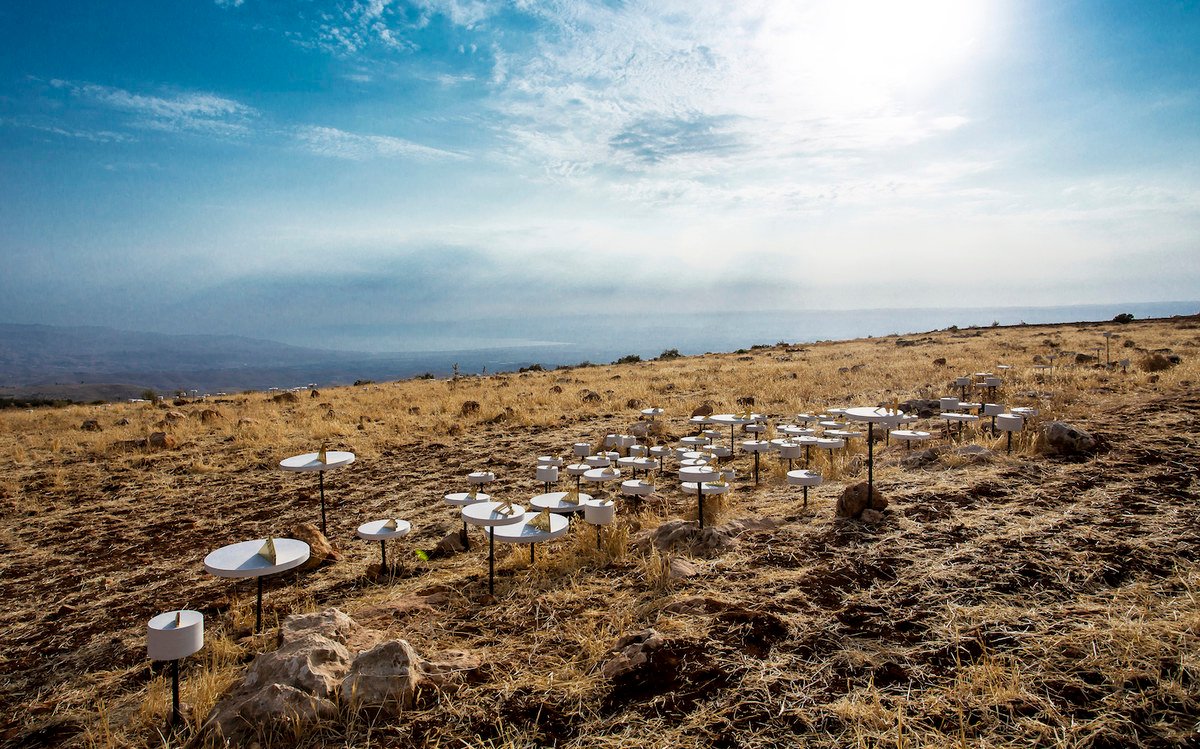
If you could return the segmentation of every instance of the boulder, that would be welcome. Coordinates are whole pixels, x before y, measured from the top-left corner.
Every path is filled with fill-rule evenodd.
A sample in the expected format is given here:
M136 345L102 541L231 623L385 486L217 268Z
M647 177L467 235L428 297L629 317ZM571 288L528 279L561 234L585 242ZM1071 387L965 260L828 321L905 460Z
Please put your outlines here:
M306 633L315 633L334 641L344 646L348 644L359 628L353 619L337 608L332 608L322 611L288 616L280 626L280 644L286 645L300 638Z
M356 656L341 686L342 702L355 710L370 708L394 713L411 705L413 699L423 680L422 660L405 640L390 640Z
M341 560L341 554L314 525L307 523L301 523L289 529L286 533L286 537L296 539L307 543L310 548L310 557L299 569L303 571L313 570L328 562L336 562Z
M600 395L593 391L589 390L582 393L582 401L590 403L596 403L601 401L602 399Z
M884 510L888 505L888 500L877 488L872 490L868 500L868 482L861 482L846 487L838 501L835 510L836 516L846 518L859 518L865 509Z
M1180 357L1170 357L1166 356L1161 353L1153 353L1140 360L1138 364L1139 368L1146 372L1156 372L1168 369L1181 361Z
M163 420L169 423L173 423L185 420L187 417L183 412L171 410L173 411L167 411L163 418Z
M248 690L259 689L274 684L285 684L322 699L334 700L340 683L350 667L350 653L344 645L315 631L302 631L293 633L285 643L276 650L262 654L254 660L247 672L242 687Z
M162 431L158 431L150 434L146 441L146 446L152 449L174 449L177 445L177 441L173 436L169 435Z
M638 409L642 407L642 400L635 398L629 398L626 403L626 407L630 409Z
M460 415L464 417L479 413L481 406L477 401L471 400L463 402L460 408Z
M932 364L935 366L946 366L947 362L946 358L942 357L937 358L933 359Z
M299 402L299 397L293 392L288 391L277 394L271 398L276 403L295 403Z
M199 413L199 417L202 423L207 424L215 423L223 419L221 412L215 409L204 409Z
M243 744L265 731L295 736L308 727L337 717L338 711L334 702L320 698L284 684L269 684L264 688L242 696L236 700L224 700L216 705L205 722L205 730L216 734L225 742L235 745Z
M1051 421L1044 424L1041 433L1043 450L1047 453L1068 456L1087 454L1095 451L1098 443L1096 438L1085 430L1072 426L1060 421Z
M97 432L102 430L101 426L97 420L93 419L89 419L81 422L80 429L83 431Z
M310 399L315 399L321 397L319 390L315 388L310 391Z
M701 404L692 411L691 416L693 417L697 417L704 416L702 417L712 416L714 408L711 404L706 402Z

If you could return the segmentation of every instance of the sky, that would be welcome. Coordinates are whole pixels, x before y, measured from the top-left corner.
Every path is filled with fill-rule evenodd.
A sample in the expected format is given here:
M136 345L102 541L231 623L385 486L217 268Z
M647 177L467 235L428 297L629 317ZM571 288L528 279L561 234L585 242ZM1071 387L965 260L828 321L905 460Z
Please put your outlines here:
M428 344L443 326L505 320L503 344L523 341L522 320L624 314L1105 303L1200 299L1200 3L1194 1L842 0L835 2L551 0L201 0L46 1L0 4L0 322L106 326L159 332L241 334L306 345L365 348L385 330Z

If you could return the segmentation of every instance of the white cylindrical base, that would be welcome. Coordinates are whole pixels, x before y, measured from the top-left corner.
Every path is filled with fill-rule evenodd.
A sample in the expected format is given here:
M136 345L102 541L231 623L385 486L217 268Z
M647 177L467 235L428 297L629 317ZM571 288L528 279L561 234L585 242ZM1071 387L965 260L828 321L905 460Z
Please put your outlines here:
M147 644L149 659L161 661L179 660L197 652L203 647L204 639L203 615L199 611L189 610L177 610L157 615L149 621L147 631Z
M1013 432L1022 430L1024 421L1022 416L1014 414L1002 414L996 416L996 426L998 430Z
M615 504L611 502L599 503L601 502L589 502L584 507L584 521L593 525L608 525L613 523L615 516Z

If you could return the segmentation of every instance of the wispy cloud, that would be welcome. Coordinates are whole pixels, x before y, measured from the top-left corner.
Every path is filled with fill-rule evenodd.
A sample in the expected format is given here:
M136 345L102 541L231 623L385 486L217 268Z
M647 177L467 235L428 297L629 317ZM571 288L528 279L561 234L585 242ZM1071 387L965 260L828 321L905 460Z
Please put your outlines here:
M95 130L71 128L55 125L49 125L15 119L8 119L0 118L0 126L7 126L28 129L61 137L86 141L96 143L114 143L131 142L135 140L132 136L109 130Z
M421 145L405 139L389 136L358 134L330 127L314 126L303 126L295 129L295 138L300 147L316 155L349 160L362 161L374 158L413 158L427 160L460 160L466 158L461 154Z
M249 123L260 115L254 108L231 99L204 92L188 92L165 96L142 94L114 87L54 79L49 83L52 87L105 108L130 115L134 126L147 129L171 132L191 132L224 136L242 136L250 131Z

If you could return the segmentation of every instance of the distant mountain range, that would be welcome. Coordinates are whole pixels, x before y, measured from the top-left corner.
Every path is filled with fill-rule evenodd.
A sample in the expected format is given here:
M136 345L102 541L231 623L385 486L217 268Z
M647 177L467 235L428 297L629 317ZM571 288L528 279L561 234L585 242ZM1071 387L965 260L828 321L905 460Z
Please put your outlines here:
M428 372L441 376L448 375L454 363L461 363L463 372L500 371L547 360L552 351L530 348L459 352L423 352L379 354L298 347L267 340L221 335L177 335L124 331L101 327L67 327L40 325L0 324L0 398L12 397L93 401L137 397L149 388L161 394L195 390L209 393L294 387L314 383L321 385L349 384L359 380L396 380Z
M366 355L295 347L275 342L235 336L197 335L172 335L123 331L100 327L70 327L0 324L0 395L18 394L24 397L63 397L78 400L136 395L147 388L164 391L222 388L228 390L306 384L283 379L290 369L298 376L314 365L361 358Z

